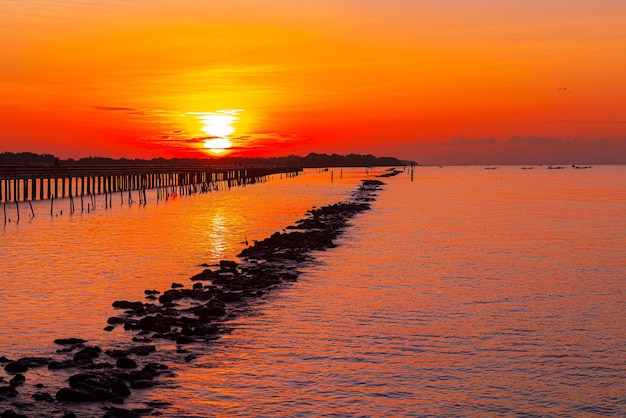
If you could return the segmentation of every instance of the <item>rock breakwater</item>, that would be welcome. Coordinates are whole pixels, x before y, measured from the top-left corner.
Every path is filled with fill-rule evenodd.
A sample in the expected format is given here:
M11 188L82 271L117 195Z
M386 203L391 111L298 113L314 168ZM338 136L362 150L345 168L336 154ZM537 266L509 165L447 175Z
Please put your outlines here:
M255 242L240 253L238 261L223 260L190 278L191 288L176 282L167 291L145 290L145 301L115 301L112 306L120 312L108 319L105 331L112 331L121 326L133 336L126 346L106 349L88 344L84 339L73 337L53 341L58 347L55 357L26 357L15 360L0 356L0 363L7 376L0 376L0 418L43 416L68 418L80 416L126 417L159 416L168 404L148 402L129 408L118 407L132 400L132 393L161 385L161 376L171 373L167 362L176 363L188 362L206 352L207 346L229 331L228 321L241 314L249 301L285 284L299 279L298 265L314 259L314 251L323 251L336 246L335 241L344 231L352 217L370 208L370 203L383 183L377 180L365 180L348 201L309 210L306 217L263 240ZM46 368L55 382L45 386L28 377L30 370ZM175 352L158 350L163 344L175 345Z

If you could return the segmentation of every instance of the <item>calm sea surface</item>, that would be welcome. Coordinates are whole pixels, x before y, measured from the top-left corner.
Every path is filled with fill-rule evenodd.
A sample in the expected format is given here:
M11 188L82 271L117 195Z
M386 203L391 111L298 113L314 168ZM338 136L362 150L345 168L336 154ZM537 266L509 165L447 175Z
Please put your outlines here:
M233 330L212 345L187 348L196 358L189 362L174 362L176 346L159 348L173 369L158 388L141 393L135 391L128 407L154 399L173 404L160 412L167 417L245 416L332 416L336 417L403 416L626 416L626 166L597 166L587 170L505 167L490 171L479 167L417 168L413 182L407 173L389 179L370 210L357 216L334 249L316 254L317 262L302 265L300 280L255 301L231 325ZM274 179L268 183L157 203L149 193L147 207L115 204L113 210L102 207L88 214L50 216L48 202L35 202L36 218L0 228L0 356L16 357L54 353L53 338L77 336L107 348L131 339L125 331L102 332L116 299L142 300L144 289L166 290L173 281L190 286L188 278L202 269L197 264L233 257L244 247L243 240L260 240L301 218L306 210L348 198L366 172L343 169L343 175L311 172L294 179ZM30 371L26 377L47 382L46 371Z

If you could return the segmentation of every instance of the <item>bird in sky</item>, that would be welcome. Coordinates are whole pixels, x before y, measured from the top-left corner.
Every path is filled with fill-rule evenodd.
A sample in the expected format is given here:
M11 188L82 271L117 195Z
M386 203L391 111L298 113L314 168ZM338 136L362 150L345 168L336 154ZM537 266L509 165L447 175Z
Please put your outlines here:
M572 93L574 92L569 89L565 87L561 88L556 89L558 90L563 90L569 92L570 94L574 94Z

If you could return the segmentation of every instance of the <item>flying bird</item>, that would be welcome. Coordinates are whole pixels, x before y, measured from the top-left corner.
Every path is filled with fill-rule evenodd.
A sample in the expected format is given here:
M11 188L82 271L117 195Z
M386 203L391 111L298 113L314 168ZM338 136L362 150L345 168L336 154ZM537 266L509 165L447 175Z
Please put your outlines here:
M570 94L574 94L572 93L574 92L569 89L565 87L561 88L556 89L558 90L563 90L569 92Z

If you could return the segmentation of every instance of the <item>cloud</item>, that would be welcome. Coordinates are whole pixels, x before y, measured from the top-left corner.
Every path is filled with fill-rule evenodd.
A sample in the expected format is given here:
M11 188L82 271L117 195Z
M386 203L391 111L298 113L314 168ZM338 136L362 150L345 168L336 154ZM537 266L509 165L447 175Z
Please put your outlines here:
M626 124L626 121L591 121L589 122L582 122L583 124L602 125L619 125Z
M530 145L553 145L569 147L576 146L586 146L609 145L619 144L626 142L626 138L601 138L589 139L567 138L555 137L557 138L543 137L522 137L514 136L505 142L506 144L517 145L521 144Z

